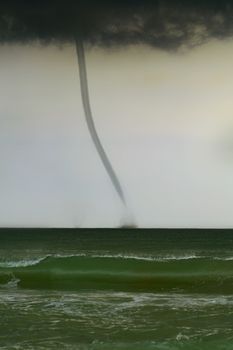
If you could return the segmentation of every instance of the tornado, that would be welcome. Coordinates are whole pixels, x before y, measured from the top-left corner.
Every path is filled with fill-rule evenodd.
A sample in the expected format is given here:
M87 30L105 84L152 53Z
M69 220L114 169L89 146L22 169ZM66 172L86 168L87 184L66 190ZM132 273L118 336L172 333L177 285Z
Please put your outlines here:
M95 147L98 154L109 177L115 190L121 201L124 206L127 207L124 193L121 185L119 180L107 155L98 135L95 125L91 109L89 94L87 74L84 46L82 40L77 40L76 38L75 43L78 60L79 71L82 102L85 115L85 118L88 128L90 134Z

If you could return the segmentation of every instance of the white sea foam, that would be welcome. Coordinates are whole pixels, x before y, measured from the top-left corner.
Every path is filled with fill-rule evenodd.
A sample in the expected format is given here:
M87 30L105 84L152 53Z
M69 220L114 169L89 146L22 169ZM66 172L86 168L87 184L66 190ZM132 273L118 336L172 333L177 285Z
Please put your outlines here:
M212 259L216 260L229 261L233 260L233 259L232 255L231 257L215 257Z
M96 254L92 255L84 255L88 257L99 258L112 258L119 259L117 258L124 259L142 260L145 261L156 261L160 262L172 260L187 260L196 259L207 258L204 256L188 255L174 256L176 255L157 256L141 256L133 255L115 254L117 255L106 254L100 255L102 254Z
M47 257L43 257L36 259L23 260L15 261L8 261L0 262L0 268L4 268L19 267L24 267L36 265L50 256L45 256Z
M90 258L121 259L137 260L141 261L160 262L177 261L182 260L203 259L207 259L225 261L229 261L233 260L233 256L227 257L215 257L198 255L194 254L186 255L176 255L154 256L148 256L117 254L102 254L80 253L75 254L54 254L56 255L49 254L45 256L34 259L27 259L15 261L6 261L0 262L0 268L9 268L26 267L36 265L48 258L70 258L81 257Z
M180 333L176 336L176 340L178 341L189 340L189 337L188 336L181 333Z
M162 260L160 261L167 260L184 260L199 259L207 258L204 256L198 256L194 254L195 255L183 255L179 256L171 255L162 257L157 259L155 257L155 260Z

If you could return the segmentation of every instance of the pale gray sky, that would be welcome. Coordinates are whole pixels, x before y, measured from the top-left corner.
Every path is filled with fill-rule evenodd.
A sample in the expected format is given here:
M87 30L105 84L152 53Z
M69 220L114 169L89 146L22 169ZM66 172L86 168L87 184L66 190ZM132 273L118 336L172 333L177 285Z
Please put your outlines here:
M154 227L233 227L233 41L212 42L187 52L168 53L140 46L108 51L97 49L88 50L87 55L88 74L93 114L100 137L122 184L132 215L139 226ZM80 94L78 70L74 47L68 46L61 49L49 46L43 47L36 46L1 46L0 51L0 165L0 226L116 226L124 222L125 213L93 146L85 123Z

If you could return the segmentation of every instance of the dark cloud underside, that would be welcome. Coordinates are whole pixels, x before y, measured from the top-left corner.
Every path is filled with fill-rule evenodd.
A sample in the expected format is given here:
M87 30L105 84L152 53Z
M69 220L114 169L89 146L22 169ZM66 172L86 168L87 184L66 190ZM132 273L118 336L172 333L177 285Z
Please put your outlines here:
M5 0L0 2L0 40L4 42L25 41L37 39L46 42L53 40L58 41L70 41L79 36L88 43L107 46L143 43L166 49L173 49L183 45L192 46L200 44L210 38L225 38L233 35L233 2L228 0L159 0L123 0L103 0L97 1L91 0L73 1L49 0L45 1L33 0Z

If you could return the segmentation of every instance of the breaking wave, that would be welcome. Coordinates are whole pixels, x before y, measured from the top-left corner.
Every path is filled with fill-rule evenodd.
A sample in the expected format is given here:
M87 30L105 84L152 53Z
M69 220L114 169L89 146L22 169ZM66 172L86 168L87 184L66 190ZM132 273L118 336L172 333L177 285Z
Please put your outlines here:
M66 290L104 290L131 291L158 292L169 291L213 293L231 293L233 280L233 260L229 258L205 257L193 255L181 256L148 257L120 255L93 255L79 254L70 256L54 255L56 256L48 255L42 258L27 260L3 262L0 263L0 285L5 285L10 283L13 279L17 281L17 286L20 288Z

